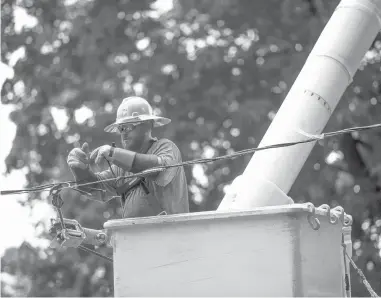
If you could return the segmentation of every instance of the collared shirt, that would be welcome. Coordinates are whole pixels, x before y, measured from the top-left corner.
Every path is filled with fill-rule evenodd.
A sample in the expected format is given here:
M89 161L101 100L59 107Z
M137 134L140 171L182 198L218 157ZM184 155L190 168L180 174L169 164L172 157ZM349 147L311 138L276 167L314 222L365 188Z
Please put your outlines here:
M137 186L130 191L125 197L123 209L123 218L153 216L157 215L164 210L168 214L185 213L189 212L188 191L185 173L183 167L171 167L153 176L147 176L145 179L149 193L147 194L142 185ZM163 165L170 165L182 162L181 154L177 146L171 141L167 139L160 139L152 144L146 154L150 154L157 155L161 160ZM120 187L127 180L119 180L117 185L112 181L102 182L103 186L108 190L115 193L115 187ZM117 177L126 176L133 173L124 170L116 165L112 165L113 171ZM99 180L114 178L114 176L110 169L96 174Z

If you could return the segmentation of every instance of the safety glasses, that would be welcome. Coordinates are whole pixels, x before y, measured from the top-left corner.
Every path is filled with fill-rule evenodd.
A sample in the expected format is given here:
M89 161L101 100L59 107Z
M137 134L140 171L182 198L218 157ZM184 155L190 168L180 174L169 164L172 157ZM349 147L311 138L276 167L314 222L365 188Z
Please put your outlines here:
M140 123L136 123L120 124L118 127L118 131L121 133L127 133L135 129L137 126L141 124L141 121Z

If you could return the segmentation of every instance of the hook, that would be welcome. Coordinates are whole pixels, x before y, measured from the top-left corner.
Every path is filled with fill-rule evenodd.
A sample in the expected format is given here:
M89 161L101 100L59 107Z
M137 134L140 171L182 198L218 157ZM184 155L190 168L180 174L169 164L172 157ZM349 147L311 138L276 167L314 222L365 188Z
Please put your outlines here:
M333 209L334 212L338 212L339 214L335 216L342 222L343 226L344 225L345 221L345 215L344 208L342 206L338 206Z
M63 199L62 199L60 194L55 194L57 195L53 195L52 200L52 205L57 208L60 209L63 205L64 204Z
M316 214L315 206L311 203L307 203L306 205L309 209L310 214L307 217L307 219L310 225L313 230L319 230L321 225L319 219L315 216Z
M343 224L345 227L350 226L352 225L353 221L353 217L351 215L345 214L344 215L344 219Z
M329 218L330 223L334 225L336 225L338 223L339 217L332 211L335 211L335 209L330 210L332 209L331 208L328 204L324 204L320 206L319 209L321 209L327 212L326 214Z
M322 209L324 211L328 213L325 215L329 215L331 209L329 205L328 204L324 204L320 206L319 205L318 209Z

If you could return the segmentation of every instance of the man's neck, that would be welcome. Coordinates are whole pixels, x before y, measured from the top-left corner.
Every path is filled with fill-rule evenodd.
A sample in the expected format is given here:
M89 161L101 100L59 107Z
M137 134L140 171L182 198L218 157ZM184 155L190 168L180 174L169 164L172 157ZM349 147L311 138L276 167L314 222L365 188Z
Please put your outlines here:
M149 149L151 146L153 141L157 140L156 139L150 136L149 138L145 139L139 151L137 152L144 154L146 154Z

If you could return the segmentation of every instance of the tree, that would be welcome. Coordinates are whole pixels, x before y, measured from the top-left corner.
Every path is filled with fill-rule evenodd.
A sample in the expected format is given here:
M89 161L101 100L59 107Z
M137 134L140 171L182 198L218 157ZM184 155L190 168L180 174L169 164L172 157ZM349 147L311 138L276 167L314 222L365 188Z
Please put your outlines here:
M14 67L15 77L6 82L2 91L2 103L16 105L12 118L18 127L12 150L6 160L8 171L25 167L30 170L27 176L30 186L55 181L72 180L65 161L69 149L87 140L92 148L114 141L102 128L112 122L120 99L130 94L142 94L152 102L157 113L170 117L174 124L159 130L157 134L175 140L185 160L220 155L256 146L276 113L338 1L294 1L176 0L171 10L160 15L153 7L155 1L17 1L2 1L2 59L7 62L16 50L26 52ZM357 261L375 287L380 276L379 237L381 222L378 186L380 177L380 135L374 130L355 136L360 142L350 142L337 138L316 145L291 191L290 195L298 202L310 201L317 205L325 203L342 205L348 213L354 215L353 238ZM112 295L111 268L95 257L71 249L43 259L37 249L22 247L7 253L2 271L24 277L43 270L52 273L32 282L32 288L24 291L32 295L67 296ZM376 123L380 110L379 67L381 42L376 39L353 83L348 89L327 126L327 130L336 130L352 126ZM243 171L251 156L186 168L192 211L215 210L223 196L224 187ZM65 216L78 219L85 226L99 228L105 219L118 217L119 208L115 201L106 206L82 200L78 194L68 192L64 207ZM20 6L37 19L35 27L18 29L12 14ZM90 288L91 275L100 270L106 275L107 282ZM352 272L352 295L363 296L368 294ZM58 112L67 116L67 125L60 126L54 117ZM26 249L29 259L38 259L41 267L35 268L35 262L25 262L21 256ZM41 290L42 286L58 280L61 287ZM78 119L79 111L88 113L88 119ZM12 269L22 260L25 265L23 270ZM373 151L360 146L361 142L371 144ZM72 268L74 264L83 264L88 270ZM30 194L29 200L41 199L38 194ZM333 156L342 157L333 164L330 160ZM65 292L70 286L74 292Z

